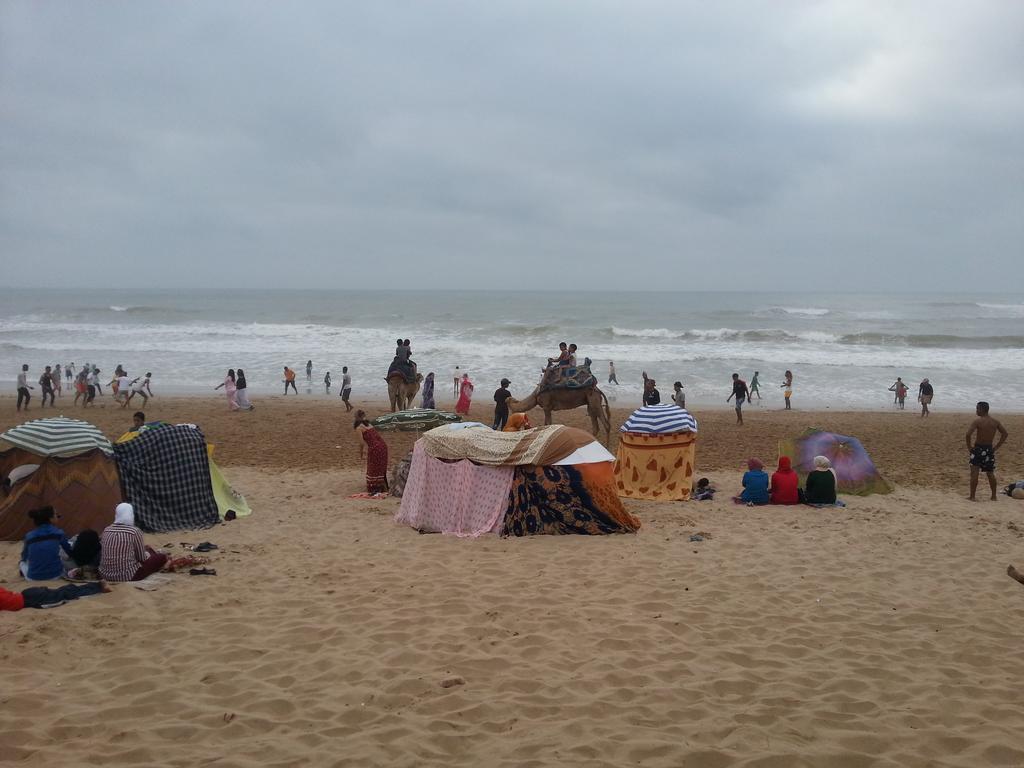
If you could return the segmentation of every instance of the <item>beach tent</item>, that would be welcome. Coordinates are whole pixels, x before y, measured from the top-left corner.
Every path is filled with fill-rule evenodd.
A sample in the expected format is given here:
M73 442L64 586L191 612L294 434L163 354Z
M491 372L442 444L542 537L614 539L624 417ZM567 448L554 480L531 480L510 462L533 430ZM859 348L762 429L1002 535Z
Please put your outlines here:
M696 420L689 412L673 404L644 406L634 411L621 427L614 474L618 495L628 498L670 501L689 499L692 488L698 427Z
M206 441L200 429L194 425L165 425L159 428L142 431L132 440L114 445L114 450L124 498L134 506L136 525L146 532L162 532L208 528L221 520L214 492Z
M412 463L396 521L426 532L442 532L472 538L488 533L510 536L546 534L602 534L636 532L641 523L626 512L615 492L612 475L613 456L588 433L575 428L554 425L513 433L498 432L482 426L446 425L427 432L414 445Z
M0 540L20 540L34 525L27 515L30 510L51 505L60 517L57 523L70 537L87 528L98 530L113 522L113 509L122 499L116 464L111 457L111 444L96 427L86 422L62 417L55 417L26 422L0 435L0 476L7 478L13 474L16 478L6 496L0 499Z
M838 493L854 495L884 494L892 492L892 487L879 473L863 445L856 438L815 429L808 429L801 436L780 442L779 455L789 457L793 467L801 476L802 481L806 479L806 474L814 470L814 458L819 455L827 457L831 462L836 475Z
M462 417L457 414L433 409L413 408L382 415L372 420L372 424L378 431L426 431L448 423L462 422Z
M218 510L219 517L223 521L229 512L233 512L235 517L243 517L251 514L251 510L244 496L231 485L213 458L214 445L207 443L206 447L211 483L211 488ZM145 424L139 429L126 432L117 439L117 444L128 443L147 431L170 425L166 422L157 421ZM188 426L195 428L194 425L183 425Z

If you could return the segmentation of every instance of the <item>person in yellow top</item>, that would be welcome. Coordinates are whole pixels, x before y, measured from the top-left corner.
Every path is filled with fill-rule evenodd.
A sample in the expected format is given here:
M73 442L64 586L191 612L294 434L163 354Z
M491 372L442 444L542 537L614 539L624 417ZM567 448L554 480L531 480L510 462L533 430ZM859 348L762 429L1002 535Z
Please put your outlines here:
M296 395L298 394L295 383L295 379L296 375L294 371L287 366L284 366L284 383L285 387L284 394L287 395L289 385Z

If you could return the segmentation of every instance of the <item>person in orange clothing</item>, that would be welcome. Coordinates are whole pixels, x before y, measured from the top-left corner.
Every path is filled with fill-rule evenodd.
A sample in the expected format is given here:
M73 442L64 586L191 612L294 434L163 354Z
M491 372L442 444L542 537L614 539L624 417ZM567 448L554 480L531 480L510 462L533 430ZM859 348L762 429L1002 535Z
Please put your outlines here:
M45 608L54 607L79 598L97 594L110 592L111 588L103 581L84 584L67 584L55 589L40 587L33 587L17 592L13 592L0 587L0 611L17 611L26 608Z
M787 456L780 456L777 471L771 476L770 495L770 504L792 505L799 503L799 479L797 473L791 468L791 459Z
M507 432L511 432L524 431L532 428L526 413L512 413L508 418L507 422L504 426L502 431Z
M295 372L287 366L284 366L284 384L285 386L284 393L286 396L290 385L297 396L298 394L295 383Z

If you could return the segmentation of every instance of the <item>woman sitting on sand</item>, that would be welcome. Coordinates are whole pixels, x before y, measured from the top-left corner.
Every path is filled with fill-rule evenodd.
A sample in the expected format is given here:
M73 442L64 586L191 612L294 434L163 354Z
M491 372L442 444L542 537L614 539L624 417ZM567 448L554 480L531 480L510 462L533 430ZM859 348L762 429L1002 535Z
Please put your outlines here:
M770 504L787 505L798 504L800 500L799 495L799 479L797 473L791 468L791 459L787 456L780 456L778 464L778 468L771 478Z
M435 409L436 405L434 397L434 392L435 374L431 371L426 377L423 382L421 407L425 409Z
M28 515L37 526L25 536L19 567L22 576L27 580L44 581L60 578L65 573L60 553L62 549L70 556L72 549L68 539L62 530L52 524L55 513L52 507L47 506L29 511Z
M134 511L130 503L119 503L115 509L115 518L113 523L105 528L101 537L100 575L102 579L116 582L139 581L160 570L167 561L167 556L145 545L141 530L135 526Z
M366 492L372 494L388 491L387 473L388 463L388 445L366 418L365 410L357 410L353 427L355 431L359 433L362 439L360 446L360 459L366 454Z
M455 409L456 413L463 415L468 415L469 413L474 386L469 378L468 373L464 373L459 388L459 397Z
M832 505L836 503L837 496L836 491L836 476L827 457L818 455L814 459L815 470L809 473L806 480L804 496L805 503L812 504L823 504Z
M762 505L769 503L769 479L767 473L763 469L763 465L761 461L755 458L751 458L747 461L748 471L743 475L742 484L744 489L740 496L733 499L739 503Z
M214 389L216 390L223 387L227 396L228 405L230 411L235 411L239 410L239 405L237 401L237 394L236 375L234 369L229 369L225 380Z

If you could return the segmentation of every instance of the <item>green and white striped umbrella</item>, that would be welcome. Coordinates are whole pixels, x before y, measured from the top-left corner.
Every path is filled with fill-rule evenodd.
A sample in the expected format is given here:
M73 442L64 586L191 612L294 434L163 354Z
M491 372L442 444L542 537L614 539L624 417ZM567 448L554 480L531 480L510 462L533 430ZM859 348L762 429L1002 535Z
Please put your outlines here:
M0 439L11 445L44 457L65 457L78 455L98 448L108 454L113 454L111 443L98 428L86 422L61 416L34 420L14 427L0 435Z
M425 431L449 423L462 421L462 417L457 414L431 409L414 408L394 413L385 414L372 420L372 425L379 430L416 431Z

